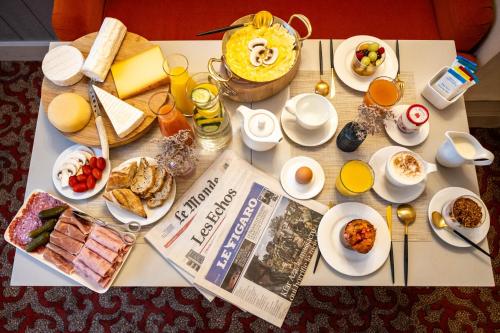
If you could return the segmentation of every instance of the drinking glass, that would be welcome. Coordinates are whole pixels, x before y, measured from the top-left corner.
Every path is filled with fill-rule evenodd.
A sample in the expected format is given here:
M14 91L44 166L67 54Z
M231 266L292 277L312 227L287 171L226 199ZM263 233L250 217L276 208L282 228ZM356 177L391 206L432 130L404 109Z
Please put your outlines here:
M381 76L376 78L371 82L367 91L364 97L364 103L369 106L377 106L383 108L389 108L393 106L398 103L402 96L402 92L400 87L395 79L385 76Z
M176 103L176 107L186 116L193 116L194 105L186 94L186 85L190 79L188 70L189 64L187 58L181 54L171 54L166 56L163 66L164 71L166 72L170 79L170 91L174 98Z
M177 134L180 130L187 130L193 133L191 127L183 114L176 108L176 104L174 98L170 93L165 91L156 93L150 97L148 104L151 111L156 114L161 132L166 137Z
M223 148L230 142L232 135L229 113L225 110L224 105L220 97L220 87L217 81L212 78L208 72L194 74L186 86L186 95L189 96L192 102L195 106L193 118L193 127L198 141L201 146L208 150L217 150Z
M373 170L369 164L360 160L350 160L343 165L338 176L337 177L335 185L339 193L345 196L351 197L359 195L368 191L371 189L374 183L374 174Z

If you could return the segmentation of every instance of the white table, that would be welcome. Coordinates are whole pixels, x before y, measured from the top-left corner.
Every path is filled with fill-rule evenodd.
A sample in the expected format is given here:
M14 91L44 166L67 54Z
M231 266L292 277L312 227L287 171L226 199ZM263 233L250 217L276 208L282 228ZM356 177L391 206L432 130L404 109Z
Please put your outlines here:
M410 267L409 286L494 286L493 272L490 260L476 251L456 248L442 242L433 234L429 241L410 241L409 263ZM52 166L59 153L73 144L50 125L42 106L40 106L26 192L28 194L34 189L42 189L57 194L50 177ZM119 286L188 286L187 282L147 244L137 244L114 285ZM443 66L451 63L456 54L453 41L400 41L401 71L413 71L417 93L421 92L428 79ZM75 283L18 250L15 257L11 281L12 286L73 286ZM444 130L469 131L464 103L462 99L444 111L437 111L431 107L433 117L430 135L423 147L423 158L433 162L437 147L442 142ZM377 272L365 277L348 277L336 272L321 261L316 273L312 274L312 264L303 281L303 285L340 285L391 286L389 260ZM290 145L283 143L270 152L261 153L253 152L244 146L239 135L239 117L232 116L234 136L231 148L254 165L278 177L281 166L291 155ZM206 70L207 58L221 54L221 41L172 41L159 43L165 54L179 52L188 56L192 73ZM474 167L468 166L458 169L449 169L435 177L427 190L433 193L446 186L461 186L478 193L478 185ZM301 70L318 70L317 41L304 41ZM271 99L251 105L252 108L264 108L275 111L280 110L290 93L286 89ZM395 240L394 249L396 285L403 285L403 243ZM328 41L323 41L324 62L328 64ZM427 217L421 216L416 223L427 223ZM111 158L120 152L118 148L111 150ZM416 101L428 105L419 94ZM480 245L487 250L488 246L485 239ZM154 136L158 129L154 128L148 136ZM395 47L395 41L387 41L391 46ZM230 110L237 104L228 103ZM334 42L335 47L339 44L338 40Z

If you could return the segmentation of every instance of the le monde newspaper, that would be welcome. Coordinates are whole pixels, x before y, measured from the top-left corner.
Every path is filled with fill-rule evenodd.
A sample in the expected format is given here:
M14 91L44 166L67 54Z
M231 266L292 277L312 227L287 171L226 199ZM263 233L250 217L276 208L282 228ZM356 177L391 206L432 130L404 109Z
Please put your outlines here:
M321 219L328 207L314 201L295 201L286 196L278 181L253 167L228 149L214 163L176 203L163 221L146 234L146 238L168 262L172 265L209 300L217 296L281 328L284 320L317 247L316 233Z

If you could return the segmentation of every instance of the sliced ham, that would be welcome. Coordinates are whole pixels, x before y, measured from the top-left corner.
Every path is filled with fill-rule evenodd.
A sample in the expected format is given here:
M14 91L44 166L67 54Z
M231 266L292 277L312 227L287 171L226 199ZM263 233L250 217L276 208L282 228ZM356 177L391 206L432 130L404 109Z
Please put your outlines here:
M106 228L95 225L89 237L102 245L115 252L119 252L124 249L126 245L121 238L112 231Z
M55 226L55 230L56 230L76 240L83 242L85 242L86 237L80 229L73 225L65 222L61 220L59 220Z
M74 271L74 267L71 263L67 261L61 256L49 248L45 247L43 254L44 259L52 263L62 271L68 274L70 274Z
M84 247L77 256L76 260L81 261L91 269L98 274L103 277L107 276L113 269L112 264L97 254L85 247Z
M112 277L113 276L104 277L104 278L95 272L81 261L77 259L76 258L74 265L76 273L85 279L97 284L102 287L104 288L110 281Z
M71 254L65 250L49 242L49 243L46 244L46 248L48 248L62 257L69 262L73 262L76 257L75 255Z
M112 263L118 258L118 253L111 250L92 239L88 239L88 240L85 244L85 246L105 259L109 262Z
M73 213L72 209L68 208L70 209L66 209L60 217L59 220L66 223L71 224L78 228L84 235L88 235L90 232L92 228L91 224L84 221L82 221L74 216Z
M50 243L52 243L57 246L65 250L71 254L76 255L79 253L83 246L83 243L76 240L56 230L55 230L51 232L50 237Z

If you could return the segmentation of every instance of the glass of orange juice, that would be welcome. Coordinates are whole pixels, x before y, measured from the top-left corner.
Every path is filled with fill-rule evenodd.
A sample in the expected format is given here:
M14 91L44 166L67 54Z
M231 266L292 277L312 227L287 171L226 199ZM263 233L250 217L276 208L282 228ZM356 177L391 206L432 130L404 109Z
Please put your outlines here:
M374 174L373 170L368 163L360 160L350 160L343 165L336 180L336 188L340 194L350 197L359 195L368 191L371 189L374 183Z
M189 64L187 58L181 54L171 54L166 56L163 65L164 70L170 78L170 91L175 100L176 106L185 116L193 116L194 105L190 99L186 94L186 86L190 78L188 70Z
M376 78L371 82L367 91L364 97L364 103L369 106L378 106L384 108L388 108L393 106L398 103L402 96L402 92L399 85L395 79L388 77L382 76Z

